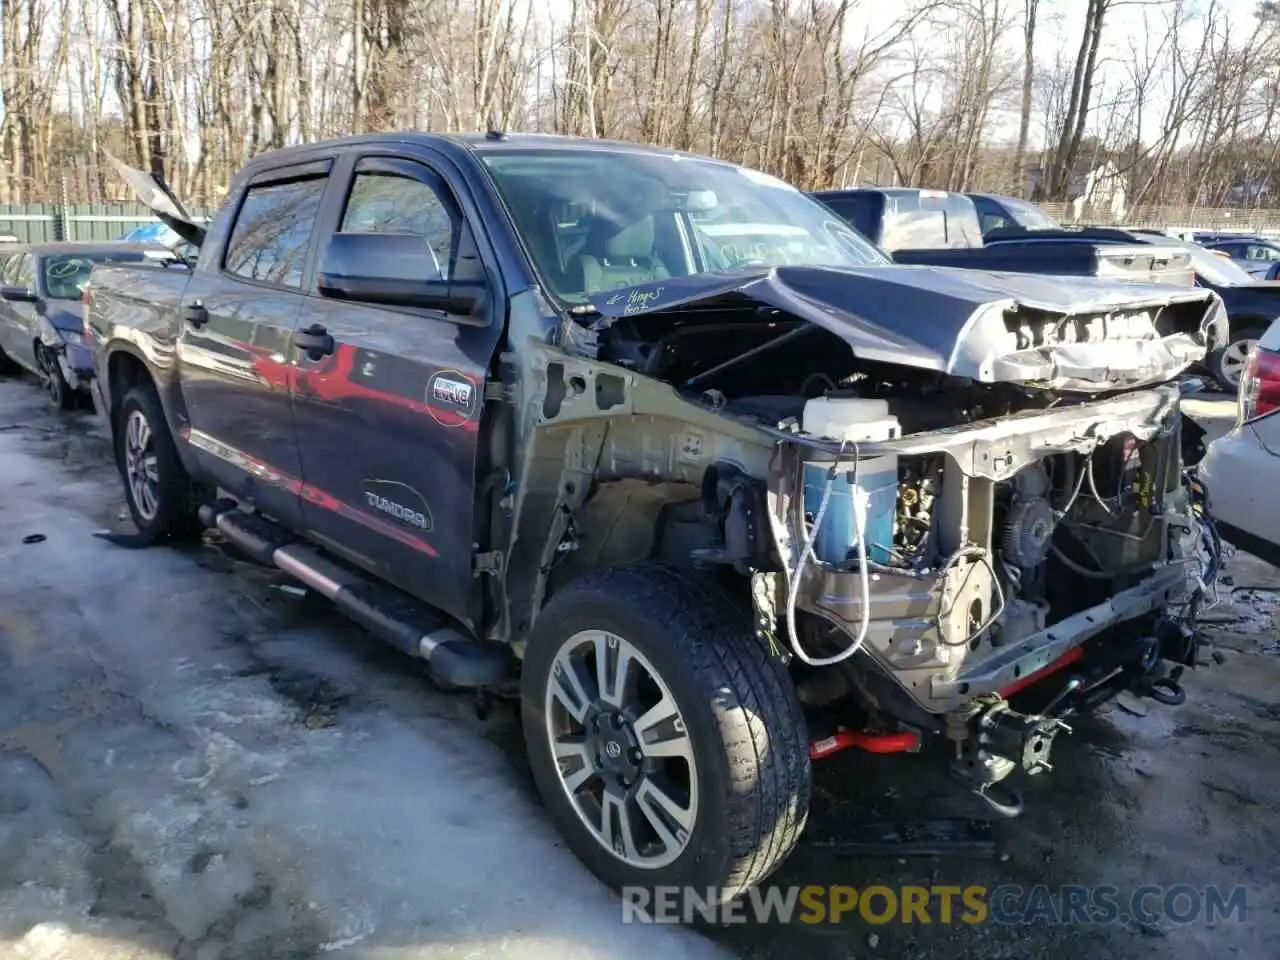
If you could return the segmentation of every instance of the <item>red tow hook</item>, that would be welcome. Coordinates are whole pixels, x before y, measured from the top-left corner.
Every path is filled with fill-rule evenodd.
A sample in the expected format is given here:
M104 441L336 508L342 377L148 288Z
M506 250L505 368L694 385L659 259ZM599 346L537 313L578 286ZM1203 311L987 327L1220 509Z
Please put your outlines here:
M921 748L919 736L911 731L878 734L861 731L846 730L810 743L809 752L811 761L827 757L849 748L857 748L871 753L886 754L917 751ZM1068 651L1055 661L1015 681L1000 693L1007 698L1071 664L1082 660L1084 652L1080 646Z
M877 734L861 731L845 730L826 738L811 742L809 749L811 761L823 758L849 748L858 748L872 753L885 754L917 751L920 747L919 737L916 733L909 731Z
M1082 647L1074 647L1053 662L1017 680L1001 691L1000 695L1006 699L1064 668L1083 659L1084 652Z

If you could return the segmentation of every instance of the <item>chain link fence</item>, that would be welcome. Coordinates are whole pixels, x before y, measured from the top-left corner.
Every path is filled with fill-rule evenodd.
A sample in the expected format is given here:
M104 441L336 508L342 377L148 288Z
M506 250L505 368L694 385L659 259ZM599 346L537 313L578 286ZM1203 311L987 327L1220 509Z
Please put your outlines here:
M1280 236L1280 210L1239 208L1200 208L1184 206L1157 206L1139 207L1127 212L1122 218L1113 218L1102 212L1087 209L1077 218L1071 204L1063 203L1040 203L1040 208L1063 224L1082 226L1124 226L1175 231L1218 231Z

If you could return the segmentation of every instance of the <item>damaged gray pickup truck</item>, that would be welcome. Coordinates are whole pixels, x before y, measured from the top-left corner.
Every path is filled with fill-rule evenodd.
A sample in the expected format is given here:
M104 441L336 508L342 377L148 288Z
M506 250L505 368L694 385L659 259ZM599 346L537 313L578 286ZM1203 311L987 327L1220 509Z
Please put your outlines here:
M845 223L791 186L747 169L661 149L497 132L479 136L371 135L260 155L241 172L206 232L159 182L124 171L160 216L201 250L196 265L95 267L86 301L100 411L109 418L139 542L159 542L214 527L257 561L279 567L399 648L425 659L443 685L519 693L530 765L551 818L587 866L611 886L688 885L730 899L764 878L792 851L809 815L811 761L849 745L887 754L935 743L965 788L1008 815L1022 807L1006 776L1048 770L1051 746L1070 718L1123 690L1178 704L1181 669L1196 662L1195 604L1217 563L1210 523L1180 464L1179 376L1227 332L1220 300L1204 289L891 264Z

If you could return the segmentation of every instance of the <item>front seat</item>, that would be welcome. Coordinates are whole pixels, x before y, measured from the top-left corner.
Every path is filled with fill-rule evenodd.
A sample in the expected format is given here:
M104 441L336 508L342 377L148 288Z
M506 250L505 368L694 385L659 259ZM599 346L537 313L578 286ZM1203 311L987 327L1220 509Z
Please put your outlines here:
M575 257L573 266L581 272L582 288L586 296L669 278L670 275L656 254L654 221L651 214L626 226L601 218L592 219L581 248Z

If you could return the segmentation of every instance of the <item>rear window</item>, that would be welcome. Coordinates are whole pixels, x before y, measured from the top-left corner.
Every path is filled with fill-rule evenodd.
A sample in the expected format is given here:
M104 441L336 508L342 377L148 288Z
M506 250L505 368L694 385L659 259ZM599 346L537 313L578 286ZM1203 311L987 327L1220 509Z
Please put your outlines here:
M889 253L895 250L980 247L982 243L978 215L972 201L964 195L939 191L895 189L881 190L867 189L816 198Z
M824 201L838 214L862 234L875 242L879 242L882 230L882 220L886 206L886 199L882 194L869 192L852 194Z
M959 194L921 190L887 195L881 246L890 251L918 249L969 248L982 246L981 231L975 207L969 198Z

